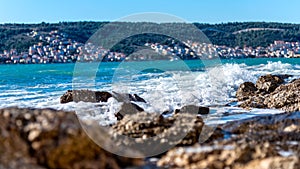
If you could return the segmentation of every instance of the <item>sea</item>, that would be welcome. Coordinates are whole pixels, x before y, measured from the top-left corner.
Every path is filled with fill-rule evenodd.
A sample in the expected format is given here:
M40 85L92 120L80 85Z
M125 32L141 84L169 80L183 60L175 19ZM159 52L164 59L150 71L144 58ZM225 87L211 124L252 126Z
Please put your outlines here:
M300 59L294 58L250 58L246 59L223 59L203 60L145 61L117 62L85 63L51 64L32 64L0 65L0 108L14 107L27 108L49 108L68 111L75 111L80 118L84 120L96 120L101 125L107 125L117 122L114 113L120 110L122 104L113 98L110 98L107 102L93 103L86 103L82 102L76 103L72 102L64 104L60 104L60 98L67 90L78 89L87 89L101 91L136 94L145 99L147 103L136 103L148 113L161 113L167 111L171 112L186 105L193 105L206 106L210 107L210 118L205 119L208 124L217 124L257 116L261 116L271 114L283 113L283 111L270 109L254 109L248 110L242 109L237 106L240 103L236 101L235 94L240 84L247 81L255 83L259 76L267 74L288 74L293 76L285 80L287 82L300 77Z

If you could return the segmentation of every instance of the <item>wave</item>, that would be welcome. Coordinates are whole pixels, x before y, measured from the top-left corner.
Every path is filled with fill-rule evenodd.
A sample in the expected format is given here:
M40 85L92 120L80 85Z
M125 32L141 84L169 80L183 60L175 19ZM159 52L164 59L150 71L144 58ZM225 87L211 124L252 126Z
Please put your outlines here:
M51 108L70 111L76 111L81 118L86 119L94 119L99 121L103 124L109 124L115 122L114 113L120 109L122 104L111 98L107 103L76 103L60 104L59 99L62 94L73 86L97 90L114 91L122 93L134 93L139 95L147 101L147 103L137 103L148 112L156 112L171 111L186 105L190 105L223 106L227 103L235 98L235 93L239 85L246 81L255 82L259 76L267 74L289 74L294 75L291 79L300 77L300 66L296 64L283 63L280 61L276 62L269 62L266 64L258 64L253 66L249 66L244 63L239 64L233 63L228 63L214 67L210 67L204 70L198 71L173 71L157 72L153 73L149 72L141 72L130 77L113 77L119 80L112 80L102 81L103 77L100 78L101 82L84 83L84 81L77 84L73 84L68 81L61 82L60 80L54 81L50 84L41 84L37 81L31 87L25 87L18 84L10 85L2 85L0 96L0 108L16 106L21 107L44 108ZM228 111L237 111L230 108Z

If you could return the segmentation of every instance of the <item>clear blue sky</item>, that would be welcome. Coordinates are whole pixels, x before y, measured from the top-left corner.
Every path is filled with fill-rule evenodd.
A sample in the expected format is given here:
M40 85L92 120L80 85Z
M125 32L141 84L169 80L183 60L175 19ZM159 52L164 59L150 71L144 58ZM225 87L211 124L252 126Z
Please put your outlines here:
M171 14L179 17L189 22L219 23L223 22L248 21L284 22L291 23L300 23L300 0L214 0L131 0L109 0L105 1L99 0L0 0L0 23L38 23L42 22L77 21L113 21L125 16L135 13L150 12L159 12Z

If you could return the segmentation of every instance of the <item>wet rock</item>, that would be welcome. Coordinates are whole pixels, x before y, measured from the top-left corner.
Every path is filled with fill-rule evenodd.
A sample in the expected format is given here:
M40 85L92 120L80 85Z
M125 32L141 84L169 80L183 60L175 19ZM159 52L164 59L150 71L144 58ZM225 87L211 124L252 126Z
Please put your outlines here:
M175 113L185 113L196 114L197 116L197 114L201 115L199 114L205 115L209 114L209 109L210 108L206 107L191 105L187 105L185 106L184 106L180 109L175 110Z
M123 119L124 115L119 112L118 112L114 114L117 119L118 120L119 120Z
M112 96L119 102L123 102L122 106L121 107L119 112L115 113L115 115L117 118L117 120L121 120L127 114L135 114L143 111L145 110L133 102L141 102L146 103L146 101L142 98L139 96L135 94L118 93L114 92L113 91Z
M108 92L99 91L83 90L68 90L62 97L61 95L60 102L62 103L66 103L74 101L75 102L81 102L79 101L88 102L107 102L107 101L112 95Z
M142 98L136 94L130 94L130 100L133 101L138 102L142 102L146 103L146 101Z
M112 96L119 102L125 102L127 103L132 101L135 102L142 102L146 103L146 101L142 98L136 94L121 93L113 92L112 91Z
M112 92L112 94L108 92L102 91L81 90L80 90L68 90L67 92L63 94L60 98L60 103L66 103L74 101L75 102L81 102L79 101L88 102L107 102L107 101L110 97L114 97L117 101L121 102L125 102L127 103L132 101L135 102L142 102L146 103L146 101L142 98L136 94L132 94L120 93Z
M123 117L127 114L135 114L143 111L145 110L137 105L138 104L132 103L128 103L124 102L121 107L120 111L116 113L115 114L115 118L116 116L118 121L119 120L123 119Z
M66 103L74 101L73 100L73 94L72 90L68 90L67 92L63 94L60 98L60 103Z
M278 86L284 82L284 77L286 76L273 75L269 74L264 76L259 77L259 78L256 83L256 85L257 89L261 91L262 92L270 93L274 91Z
M41 110L35 109L25 109L11 108L0 110L0 166L7 168L117 168L140 164L142 160L138 159L131 159L114 155L104 150L92 141L83 130L74 112L70 112L56 111L48 109Z
M115 117L116 116L118 120L121 120L125 114L134 114L145 110L133 102L141 102L146 103L146 101L142 98L136 94L132 94L120 93L112 92L112 94L108 92L99 91L83 90L68 90L62 97L61 95L60 102L62 103L66 103L74 101L75 102L83 101L84 102L93 102L91 103L98 102L107 102L110 97L116 98L115 99L119 102L123 102L123 103L119 112L115 113Z
M250 82L245 82L241 84L238 89L236 93L236 98L237 96L238 101L242 101L248 99L249 99L250 96L254 96L256 91L257 91L257 89L254 83Z

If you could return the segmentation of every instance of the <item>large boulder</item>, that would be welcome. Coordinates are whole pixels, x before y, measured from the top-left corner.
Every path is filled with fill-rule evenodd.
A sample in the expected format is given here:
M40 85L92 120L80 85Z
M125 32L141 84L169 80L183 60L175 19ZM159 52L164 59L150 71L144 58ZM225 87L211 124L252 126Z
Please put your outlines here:
M94 102L92 103L99 102L107 102L108 99L112 97L116 99L116 100L120 102L124 102L128 103L132 101L135 102L142 102L146 103L146 101L142 98L136 94L119 93L115 92L110 93L105 91L101 91L83 90L68 90L67 92L63 94L60 98L60 103L77 102L81 102L79 101L86 102Z
M126 114L134 114L145 110L133 102L141 102L146 103L146 101L142 98L136 94L121 93L113 92L111 93L103 91L80 90L68 90L67 92L63 94L60 98L60 103L77 102L81 102L79 101L86 102L90 102L94 103L99 102L107 102L109 98L113 97L115 99L119 102L123 102L119 112L116 112L115 115L117 118L117 120L121 120L124 116Z
M202 118L195 115L185 113L181 113L168 117L164 117L157 113L152 113L140 112L140 113L129 115L125 115L123 119L119 121L113 126L114 132L121 136L125 136L128 138L121 137L118 144L123 145L127 147L134 146L141 146L146 150L156 151L164 145L169 146L174 146L179 145L183 146L190 145L197 143L203 126L204 124ZM133 142L129 141L131 138L135 138ZM152 140L151 142L147 142L150 137Z
M70 112L56 111L48 109L41 110L37 109L25 109L11 108L0 110L0 166L4 168L104 168L118 168L140 164L143 160L139 159L133 159L117 156L106 151L93 142L87 135L82 128L74 112Z
M101 91L81 90L69 90L61 96L60 101L62 103L66 103L74 101L75 102L83 101L84 102L107 102L108 99L113 96L108 92L102 91Z

